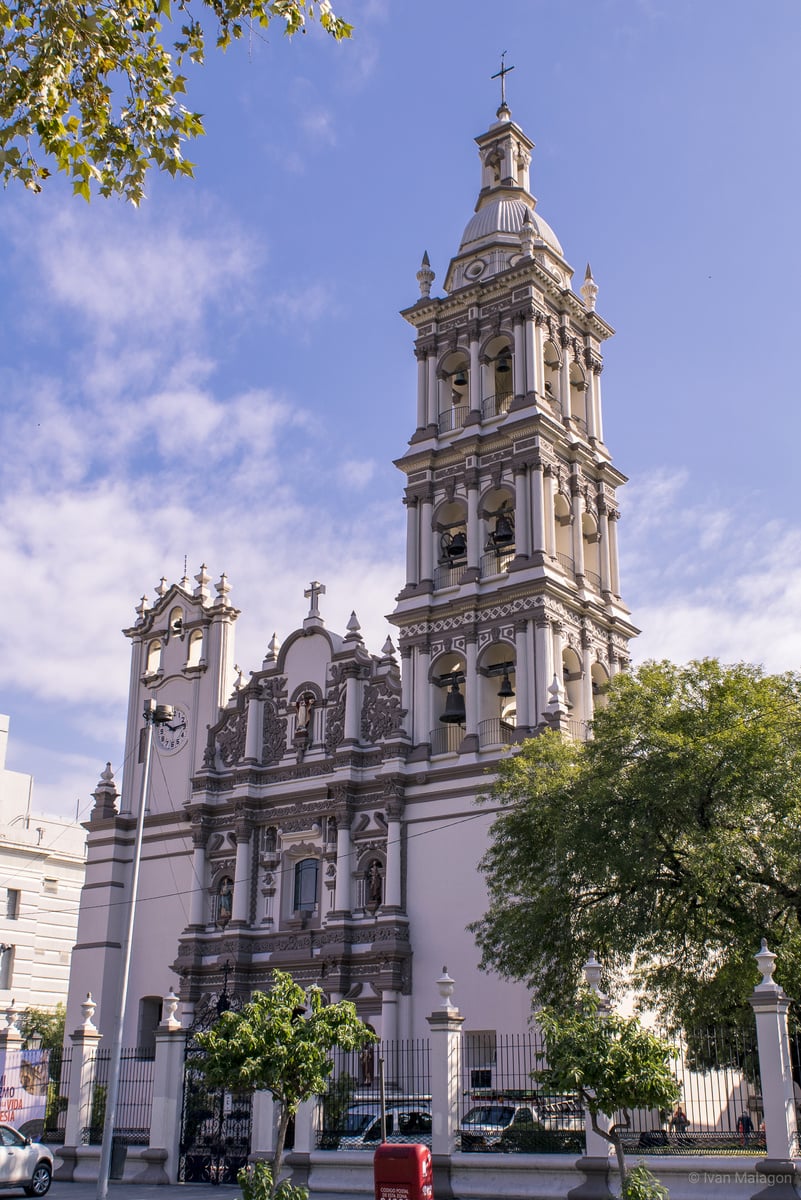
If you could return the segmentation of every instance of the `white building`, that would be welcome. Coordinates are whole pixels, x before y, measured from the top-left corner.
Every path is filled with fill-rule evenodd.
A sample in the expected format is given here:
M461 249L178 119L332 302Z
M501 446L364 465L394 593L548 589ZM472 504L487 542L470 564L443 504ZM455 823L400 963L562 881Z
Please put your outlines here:
M144 1043L158 1020L160 999L174 981L190 1013L226 986L243 995L265 984L273 967L288 969L303 983L319 981L332 998L350 997L383 1037L422 1036L443 962L468 996L474 1031L520 1029L531 1007L526 990L479 971L477 950L465 926L484 912L485 894L477 869L493 815L473 802L487 786L487 770L515 743L549 725L581 738L611 675L626 665L633 628L619 594L616 489L624 482L602 438L601 347L613 331L594 309L598 289L588 268L578 293L557 236L539 214L529 183L531 143L503 103L491 128L477 139L480 161L479 199L437 298L427 255L417 275L420 297L403 314L415 331L417 398L410 398L411 441L397 465L404 474L407 520L406 582L392 617L399 641L372 655L363 644L355 615L341 634L324 626L324 587L312 582L307 615L245 679L235 678L233 642L236 617L225 576L213 585L205 568L141 601L132 628L130 701L122 794L107 774L98 785L89 828L89 861L71 982L68 1028L80 1024L79 1003L92 990L102 1031L110 1032L116 1009L123 924L141 782L142 709L147 698L175 706L175 719L158 729L145 836L125 1042Z
M80 824L32 812L33 776L5 769L9 730L9 718L0 714L0 1008L7 1009L13 999L18 1010L33 1006L51 1009L67 999L71 956L78 923L78 909L84 877L86 833Z

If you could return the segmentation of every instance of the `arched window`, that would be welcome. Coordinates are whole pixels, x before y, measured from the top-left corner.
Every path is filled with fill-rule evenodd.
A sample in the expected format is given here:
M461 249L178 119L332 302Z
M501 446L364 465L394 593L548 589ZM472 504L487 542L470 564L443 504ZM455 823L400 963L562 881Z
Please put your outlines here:
M293 912L312 913L317 906L319 866L319 861L314 858L307 858L296 863L294 873Z
M183 609L179 606L176 606L170 611L169 622L169 631L171 636L179 636L183 635L184 615Z
M565 647L562 655L563 675L569 713L569 731L574 738L583 738L585 734L585 729L582 699L582 663L576 651L570 647Z
M160 640L156 639L149 643L147 652L146 669L146 674L154 674L159 671L161 664L161 659L162 645Z
M191 632L188 643L186 667L196 667L200 665L203 654L203 634L202 630L196 629Z
M563 568L571 574L574 572L571 523L571 508L567 497L559 491L554 498L554 506L556 541L556 553L557 559Z
M469 359L463 351L457 351L447 356L443 362L440 375L438 414L438 426L440 434L463 428L469 410Z
M432 712L434 728L430 732L432 755L458 751L465 733L465 661L462 655L450 652L440 656L432 666L431 672Z
M552 341L548 340L544 343L543 354L544 378L544 395L555 404L561 410L559 387L559 381L560 359L558 350Z
M610 681L609 673L601 663L596 661L592 666L591 671L591 675L593 706L594 711L604 707L608 704L608 689Z
M585 434L588 430L586 405L587 393L587 385L584 373L581 367L575 362L570 365L569 377L571 392L571 406L572 416Z
M600 566L600 538L596 519L592 514L585 511L582 515L582 534L584 545L584 571L587 582L596 590L600 590L601 585Z

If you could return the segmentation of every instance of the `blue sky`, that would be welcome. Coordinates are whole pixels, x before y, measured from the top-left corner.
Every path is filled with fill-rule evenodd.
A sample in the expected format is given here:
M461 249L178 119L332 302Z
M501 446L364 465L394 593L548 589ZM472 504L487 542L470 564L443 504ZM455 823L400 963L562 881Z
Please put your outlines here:
M12 716L8 766L34 774L36 808L70 813L85 809L105 761L120 769L129 659L123 635L141 595L206 563L214 579L227 571L238 608L237 661L248 671L259 666L272 633L285 637L306 614L302 588L314 577L327 583L322 615L340 632L355 607L369 646L378 651L404 568L401 476L392 466L414 428L416 379L411 330L396 313L418 296L415 273L426 248L440 285L476 199L480 174L473 138L494 120L500 52L507 49L512 114L535 142L531 186L580 280L588 259L600 288L598 310L619 332L608 346L603 381L606 442L630 482L621 493L622 592L643 632L634 657L751 659L776 670L800 666L801 522L798 503L799 392L797 358L801 278L799 235L801 6L790 0L341 0L336 9L357 26L353 41L337 48L314 31L289 43L276 32L249 38L190 75L189 104L205 114L208 135L188 151L197 164L195 181L153 180L140 210L116 201L83 203L58 179L38 197L13 187L0 196L0 565L4 589L0 709Z

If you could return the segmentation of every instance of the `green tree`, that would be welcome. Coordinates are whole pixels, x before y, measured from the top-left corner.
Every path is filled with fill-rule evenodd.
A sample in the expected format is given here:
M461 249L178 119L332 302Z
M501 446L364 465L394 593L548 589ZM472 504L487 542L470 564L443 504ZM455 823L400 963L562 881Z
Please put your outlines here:
M28 1007L17 1019L17 1025L22 1036L23 1049L30 1048L35 1039L39 1039L38 1045L45 1050L61 1050L64 1044L66 1015L66 1009L64 1003L58 1003L52 1010L35 1007Z
M552 1008L543 1009L537 1017L543 1036L547 1067L534 1073L538 1080L553 1092L577 1092L590 1115L593 1129L614 1147L619 1169L624 1200L664 1200L669 1194L643 1165L628 1170L620 1133L630 1126L632 1109L668 1109L679 1099L680 1089L671 1069L672 1047L640 1024L637 1018L602 1012L594 995L584 992L577 1008L562 1012ZM601 1119L614 1116L610 1123Z
M239 1012L225 1012L210 1031L197 1036L198 1043L206 1052L205 1073L210 1086L241 1092L270 1091L279 1106L279 1124L271 1175L273 1195L279 1178L288 1123L301 1103L325 1092L327 1080L333 1069L331 1049L356 1050L374 1041L376 1037L357 1016L354 1004L347 1001L326 1005L320 988L311 988L307 994L286 972L274 971L271 991L255 993Z
M0 173L5 183L17 178L33 191L40 191L52 164L72 178L74 192L89 199L93 190L104 196L117 193L137 204L143 197L146 173L153 167L175 174L192 175L192 165L182 156L182 143L203 133L202 116L185 108L181 100L188 83L181 66L203 61L211 24L217 47L226 48L248 28L265 29L274 18L289 35L305 30L308 19L318 19L323 29L337 42L350 36L351 27L332 11L330 0L194 0L129 0L0 0Z
M489 799L501 807L483 863L491 907L474 927L486 967L528 982L542 1004L565 1006L575 996L585 958L596 949L609 971L610 987L633 986L687 1030L749 1013L746 998L759 977L752 957L764 936L779 957L777 976L791 996L801 998L801 675L765 675L758 667L706 660L682 666L652 662L613 680L607 706L595 715L592 739L581 745L549 732L526 743L521 752L503 763Z

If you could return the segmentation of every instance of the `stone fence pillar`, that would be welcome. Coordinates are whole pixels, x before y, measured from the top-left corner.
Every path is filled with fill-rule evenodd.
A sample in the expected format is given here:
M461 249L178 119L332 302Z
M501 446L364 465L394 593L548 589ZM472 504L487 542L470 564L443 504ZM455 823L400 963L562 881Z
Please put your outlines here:
M73 1181L78 1152L82 1142L83 1130L90 1126L95 1083L97 1050L102 1036L93 1023L93 1017L96 1007L90 992L81 1006L84 1018L83 1024L70 1035L72 1050L68 1091L68 1103L65 1127L64 1145L56 1152L62 1161L53 1174L58 1181Z
M789 1200L800 1195L798 1186L801 1176L792 1159L797 1153L797 1124L787 1020L789 1000L782 988L773 981L776 955L769 951L763 938L760 952L755 957L763 977L749 999L755 1014L766 1136L766 1158L757 1164L757 1170L766 1177L767 1187L760 1188L754 1195L772 1200Z
M147 1165L145 1173L137 1176L136 1183L161 1184L176 1184L178 1176L180 1135L183 1103L186 1033L175 1014L180 1000L172 989L163 1001L163 1017L155 1035L155 1053L149 1146L145 1154Z
M427 1019L430 1029L431 1092L432 1098L432 1156L434 1172L434 1193L438 1200L449 1200L453 1195L450 1179L451 1155L455 1147L455 1139L459 1121L459 1097L461 1070L462 1027L464 1019L452 1002L454 980L448 975L447 967L443 967L443 973L437 982L442 1004Z

